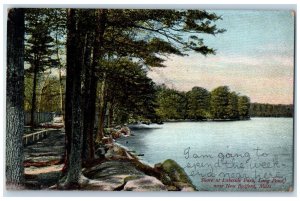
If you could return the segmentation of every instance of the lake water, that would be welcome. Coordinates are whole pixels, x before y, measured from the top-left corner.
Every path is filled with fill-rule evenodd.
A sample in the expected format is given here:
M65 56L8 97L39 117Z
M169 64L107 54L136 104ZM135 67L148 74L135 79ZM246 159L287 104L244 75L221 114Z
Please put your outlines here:
M116 141L130 150L136 151L136 154L145 154L139 158L145 162L152 165L163 161L167 159L173 159L184 168L187 173L198 190L229 191L284 191L291 190L293 183L293 118L253 118L247 121L209 122L180 122L164 123L160 129L137 129L133 131L135 135L127 138L123 137Z

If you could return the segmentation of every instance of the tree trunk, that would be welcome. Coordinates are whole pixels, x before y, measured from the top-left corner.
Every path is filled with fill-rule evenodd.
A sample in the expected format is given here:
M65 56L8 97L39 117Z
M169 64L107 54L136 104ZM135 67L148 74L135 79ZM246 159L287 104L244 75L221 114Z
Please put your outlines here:
M95 122L96 108L96 104L97 86L97 79L94 73L92 76L91 85L90 105L90 122L89 122L87 131L88 135L89 153L89 158L92 159L94 158L95 149L94 146L94 136Z
M45 79L40 90L39 98L37 106L38 106L37 108L37 112L40 112L41 110L42 99L44 94L44 90L46 89L48 85L47 83L49 80L49 79L51 72L50 72Z
M34 66L34 70L33 87L32 93L31 110L31 120L30 122L31 130L34 130L35 126L35 118L34 114L36 110L36 94L37 82L38 66L36 62L35 62Z
M91 65L91 61L92 47L93 38L91 34L87 34L87 39L84 63L85 69L84 91L83 112L84 116L83 131L83 139L82 158L84 162L87 162L93 159L94 159L94 132L95 112L96 90L97 85L95 73L95 66Z
M65 123L65 165L63 169L63 173L67 171L69 166L69 157L71 153L71 149L72 129L72 121L73 117L72 113L73 105L73 75L75 74L76 62L76 29L75 10L73 9L68 9L67 12L68 16L67 17L67 29L68 29L66 49L67 49L67 68L66 85L65 108L65 119L64 117Z
M106 74L104 73L103 77L103 81L102 81L100 90L99 91L99 100L100 98L99 105L99 111L98 122L98 126L97 133L96 142L101 142L104 135L104 131L105 115L107 107L106 94Z
M23 142L24 120L24 9L10 9L8 13L7 32L7 83L6 106L6 181L7 189L18 189L24 182L24 169L23 162L24 158L23 151Z
M66 43L67 49L67 58L66 75L67 73L66 80L66 85L65 106L65 119L64 117L65 123L65 165L63 169L64 173L68 168L69 164L68 165L71 148L72 126L72 121L73 89L73 78L75 66L76 54L75 55L76 46L75 42L76 38L76 29L75 10L73 9L68 9L67 14L68 14L67 23L67 28L68 32L67 37L67 45Z
M60 95L60 114L63 114L64 109L63 104L63 85L61 73L61 66L59 69L59 81L60 89L59 87Z
M60 98L60 114L62 114L64 110L63 105L63 86L61 73L62 65L60 59L59 53L58 38L58 34L56 31L56 35L55 39L57 47L56 50L56 54L58 62L59 78L59 84L60 88L59 86ZM58 30L58 25L57 28Z
M108 126L109 128L113 127L113 123L114 113L114 105L112 100L109 105L109 110L108 108L109 113L108 118Z
M97 23L95 31L94 51L93 60L93 64L92 64L95 68L97 65L100 69L101 71L100 60L102 56L103 38L106 26L107 20L107 10L103 9L96 9L95 12L96 19ZM102 140L103 134L104 119L103 118L103 110L105 105L104 100L105 100L103 96L101 96L100 99L100 112L98 122L98 130L97 134L96 141L99 142ZM104 80L102 88L103 87L105 87L105 74L104 76ZM96 95L96 87L95 89L95 97ZM102 108L101 110L101 106L102 104Z
M84 35L83 15L82 10L78 10L78 19L77 31L76 28L76 22L75 18L76 12L74 9L68 9L68 36L67 42L69 46L71 42L76 45L75 49L67 49L67 57L70 56L74 60L67 59L67 70L72 67L71 75L67 73L67 79L70 75L72 80L70 88L66 89L66 91L70 90L71 91L70 95L72 100L71 113L72 118L71 121L71 130L72 132L68 134L70 138L69 137L68 146L70 147L70 151L68 154L68 168L66 180L65 185L70 188L74 188L79 187L80 183L82 162L81 158L82 146L82 121L81 98L81 78L83 62L84 48L83 39Z

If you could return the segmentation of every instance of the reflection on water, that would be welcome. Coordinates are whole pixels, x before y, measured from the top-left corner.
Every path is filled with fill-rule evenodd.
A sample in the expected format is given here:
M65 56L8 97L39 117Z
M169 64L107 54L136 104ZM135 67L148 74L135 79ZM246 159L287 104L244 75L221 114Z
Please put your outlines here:
M181 122L167 123L163 124L161 129L140 129L134 130L134 136L118 139L117 142L125 146L139 154L144 154L141 159L153 165L170 158L175 160L183 167L199 190L220 190L224 191L241 190L260 190L264 191L273 190L287 190L293 183L293 118L254 118L249 121L213 122ZM257 189L251 187L251 180L241 181L234 181L230 180L229 184L234 186L221 186L215 179L226 179L231 178L255 179ZM275 177L279 180L270 185L261 182L266 178L270 180ZM213 181L206 181L205 178L213 178ZM247 184L249 188L241 185Z

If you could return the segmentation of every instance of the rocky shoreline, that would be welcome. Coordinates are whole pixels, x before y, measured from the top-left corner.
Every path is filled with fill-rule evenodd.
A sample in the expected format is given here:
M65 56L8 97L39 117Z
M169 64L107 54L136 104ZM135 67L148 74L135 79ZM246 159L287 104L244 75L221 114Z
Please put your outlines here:
M109 148L106 153L105 156L106 161L98 165L83 170L83 175L90 179L105 180L108 184L112 183L111 189L129 191L196 191L196 189L182 168L174 161L170 159L167 160L162 163L156 164L152 167L141 162L138 157L129 152L128 150L114 143L113 145L109 145ZM114 183L118 180L117 185Z
M169 159L161 163L156 164L152 167L141 162L138 157L123 147L115 143L114 140L122 135L128 136L132 134L128 127L123 127L117 130L113 129L109 130L109 135L103 139L102 143L97 145L96 158L95 162L88 167L82 168L82 181L79 190L110 191L138 191L142 192L147 191L196 191L195 187L183 169L173 160ZM36 145L31 145L27 148L25 165L26 189L36 190L40 189L45 190L62 189L57 186L61 174L63 152L63 138L61 133L57 133L56 136L52 136L53 139L44 139ZM46 153L47 149L54 146L50 143L55 143L57 149L50 152Z

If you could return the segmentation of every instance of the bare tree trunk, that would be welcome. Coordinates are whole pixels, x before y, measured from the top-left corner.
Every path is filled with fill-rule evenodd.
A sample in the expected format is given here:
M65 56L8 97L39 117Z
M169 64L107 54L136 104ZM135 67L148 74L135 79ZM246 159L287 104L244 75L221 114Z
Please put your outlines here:
M59 84L60 88L59 86L60 98L60 114L62 114L64 110L63 105L63 86L61 72L61 64L59 67Z
M108 118L108 126L109 128L113 127L113 123L114 113L114 105L113 100L112 100L109 105L109 110L108 108L109 113Z
M94 159L94 132L95 112L96 90L97 85L95 73L95 66L91 65L92 61L91 62L92 47L93 39L92 34L88 34L87 39L84 63L85 63L85 73L84 90L83 112L84 116L83 131L83 139L82 158L84 162L88 162L93 159Z
M95 103L96 105L97 89L97 78L95 74L96 68L100 66L100 60L102 56L103 37L107 20L107 10L97 9L94 14L96 18L97 23L95 29L95 34L93 46L93 57L92 64L90 70L88 79L89 85L88 94L89 92L88 104L86 104L86 108L84 118L84 146L83 151L84 153L83 158L88 152L88 158L93 160L94 156L94 129L96 109Z
M81 9L77 11L79 16L78 20L77 31L76 28L76 18L75 20L76 10L74 9L68 9L68 44L73 43L76 45L75 49L67 49L67 57L70 56L74 60L67 59L67 71L72 67L71 74L67 74L67 80L68 79L72 79L71 86L66 91L70 90L72 92L67 94L70 95L72 100L71 113L72 118L71 121L71 130L72 132L68 134L69 136L68 146L70 147L70 151L68 154L68 161L67 176L65 181L65 185L69 188L76 188L80 187L80 183L82 162L81 158L82 146L82 121L81 98L81 81L83 61L84 49L83 39L84 35L83 14ZM72 78L68 78L70 76Z
M94 73L92 76L91 82L91 86L90 105L90 121L87 128L88 137L89 153L89 158L92 159L94 158L95 151L94 142L94 128L95 122L96 108L96 104L97 80L97 79Z
M35 118L34 114L36 110L36 95L37 81L38 67L36 63L34 65L34 70L33 87L32 93L31 110L31 119L30 123L31 129L32 131L35 127Z
M98 124L97 128L98 127L97 133L96 142L101 142L104 135L104 123L106 110L107 106L106 95L106 75L104 72L103 80L101 84L101 86L99 92L99 100L100 98L99 105L99 111Z
M45 88L48 86L47 83L49 79L51 72L50 72L45 79L45 81L44 81L40 91L39 98L37 106L37 112L40 112L41 108L41 104L44 93Z
M59 49L60 49L58 37L59 37L59 29L60 27L58 22L56 25L55 37L56 51L56 55L58 63L59 82L59 86L60 100L60 114L63 114L64 110L63 93L63 86L62 77L61 73L63 65L62 66L61 60L59 54L60 56ZM55 14L55 18L58 19L60 18L58 16L60 13L56 11ZM63 117L64 119L64 116Z
M63 86L61 72L62 65L60 60L59 51L59 47L57 46L56 50L56 54L58 62L59 70L58 68L59 72L59 84L60 88L59 86L60 98L60 113L62 114L64 110L63 105ZM58 37L56 33L56 44L58 44Z
M75 66L76 53L75 55L76 46L75 42L76 38L76 29L75 10L73 9L68 9L67 12L68 16L67 21L67 29L68 29L66 49L67 49L67 69L66 86L65 107L65 145L66 150L65 151L65 165L63 169L63 173L67 170L69 166L68 161L69 163L69 157L71 150L72 125L72 112L73 98L72 100L73 94L73 78Z
M95 15L97 23L95 31L94 53L93 58L93 66L100 66L100 60L102 56L102 51L101 49L103 45L103 38L106 26L107 20L107 10L103 9L96 9L95 11ZM105 100L103 96L101 96L100 99L100 109L102 104L102 111L100 111L98 123L98 130L97 134L96 141L99 142L102 140L103 134L103 128L104 124L103 117L103 111L105 104L104 100ZM103 81L103 86L101 87L105 87L105 81ZM103 92L105 92L105 88L103 88ZM104 72L104 79L105 80L105 74ZM95 90L95 96L96 94L96 88Z
M10 9L8 13L7 34L7 84L6 107L7 116L6 117L6 184L7 189L18 189L24 184L24 169L23 162L24 158L23 151L23 142L24 120L24 9Z

